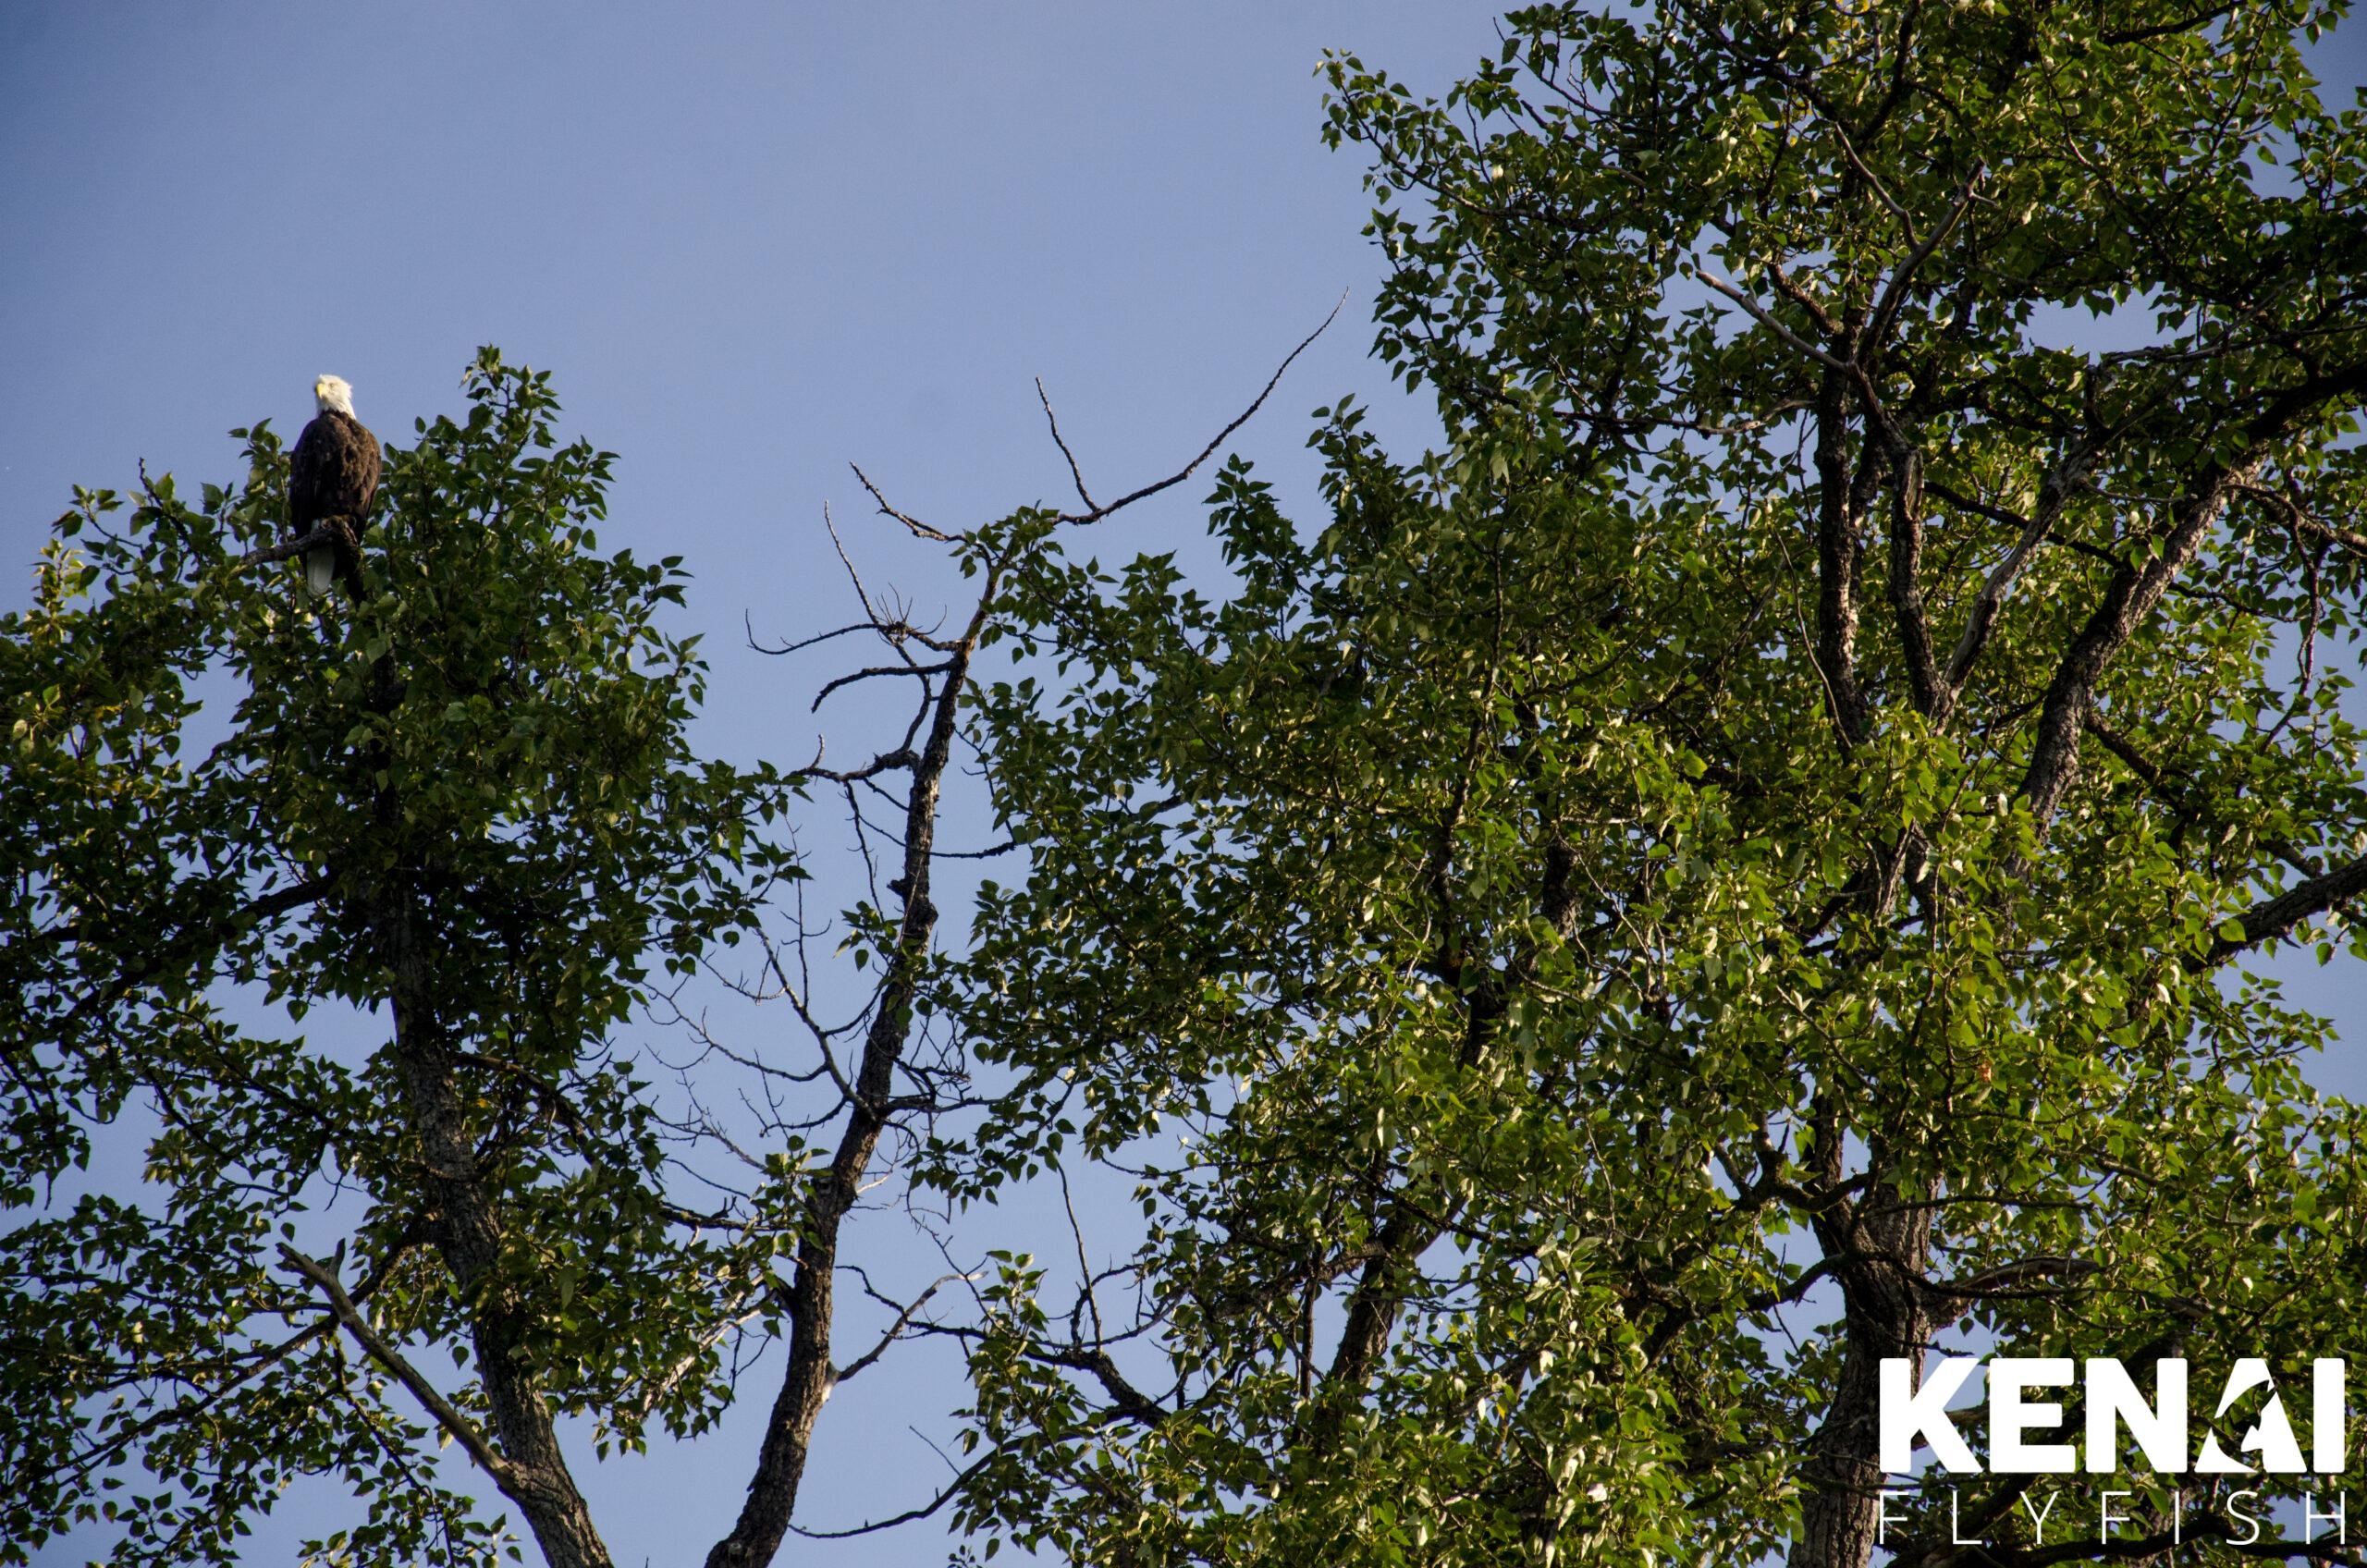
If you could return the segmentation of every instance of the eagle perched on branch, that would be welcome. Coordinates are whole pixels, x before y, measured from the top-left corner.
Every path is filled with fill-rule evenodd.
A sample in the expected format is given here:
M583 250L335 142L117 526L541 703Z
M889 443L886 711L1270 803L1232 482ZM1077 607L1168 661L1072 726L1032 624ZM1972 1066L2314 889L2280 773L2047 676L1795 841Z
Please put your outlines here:
M339 376L325 374L316 378L314 393L318 412L300 433L292 450L288 498L291 536L300 538L325 526L342 536L337 542L316 545L304 553L308 588L315 597L326 594L336 580L356 565L360 533L365 524L382 472L382 453L377 438L354 417L350 386Z

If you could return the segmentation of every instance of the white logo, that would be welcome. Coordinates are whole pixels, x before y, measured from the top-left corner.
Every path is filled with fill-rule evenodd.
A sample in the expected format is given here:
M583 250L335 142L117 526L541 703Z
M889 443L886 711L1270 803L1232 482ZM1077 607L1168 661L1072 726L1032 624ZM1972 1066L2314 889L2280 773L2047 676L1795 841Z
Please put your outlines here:
M2218 1475L2338 1473L2345 1467L2346 1362L2321 1357L2311 1364L2311 1453L2307 1462L2265 1359L2250 1356L2236 1361L2211 1416L2215 1422L2255 1389L2267 1387L2270 1395L2236 1448L2255 1459L2250 1464L2229 1455L2207 1430L2198 1452L2189 1442L2188 1362L2166 1358L2155 1364L2151 1401L2116 1358L2091 1358L2084 1363L2084 1468L2093 1475L2118 1470L2123 1430L2154 1473ZM2049 1440L2065 1423L2060 1402L2031 1397L2032 1390L2072 1386L2076 1378L2071 1359L1999 1357L1987 1362L1989 1471L2001 1474L2070 1474L2080 1468L2081 1454L2072 1442ZM1956 1426L1948 1403L1981 1363L1975 1357L1946 1357L1916 1387L1914 1361L1886 1357L1879 1370L1879 1464L1886 1473L1907 1474L1919 1439L1927 1442L1936 1461L1949 1472L1978 1475L1984 1468Z

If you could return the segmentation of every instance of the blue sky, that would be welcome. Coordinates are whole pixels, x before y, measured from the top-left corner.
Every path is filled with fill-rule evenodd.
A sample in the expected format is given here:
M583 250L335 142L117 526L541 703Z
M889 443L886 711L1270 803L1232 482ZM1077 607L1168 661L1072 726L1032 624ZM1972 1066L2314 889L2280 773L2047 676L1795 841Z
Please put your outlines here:
M1427 426L1364 355L1378 260L1362 238L1361 162L1319 145L1318 55L1334 44L1440 89L1493 44L1490 5L1465 3L1106 5L294 6L21 0L0 9L0 546L11 566L0 606L24 602L26 564L74 484L128 486L141 459L190 482L236 476L231 427L266 417L292 436L320 371L347 376L364 421L402 440L412 418L458 407L460 371L481 342L555 374L571 428L622 454L605 545L686 556L694 573L687 622L708 631L716 681L702 743L726 754L799 760L812 753L811 680L745 651L742 620L769 641L842 620L850 600L820 521L828 502L869 578L911 591L924 615L952 594L931 557L874 521L847 465L860 460L906 510L958 525L1067 492L1031 383L1041 375L1098 491L1167 473L1232 416L1344 289L1346 309L1238 443L1294 496L1312 496L1305 412L1351 391L1379 404L1381 430L1412 447ZM960 1391L947 1363L923 1359L848 1389L825 1415L803 1518L834 1524L908 1506L940 1473L906 1422L938 1430ZM743 1420L685 1456L604 1467L588 1487L620 1563L701 1553L736 1507L754 1445ZM1202 526L1193 484L1114 525L1106 551L1194 547ZM938 1549L927 1525L898 1537L785 1551L784 1561L926 1562ZM284 1562L292 1530L270 1526L251 1559ZM2357 25L2326 67L2361 77ZM318 1529L325 1499L305 1498L295 1517Z

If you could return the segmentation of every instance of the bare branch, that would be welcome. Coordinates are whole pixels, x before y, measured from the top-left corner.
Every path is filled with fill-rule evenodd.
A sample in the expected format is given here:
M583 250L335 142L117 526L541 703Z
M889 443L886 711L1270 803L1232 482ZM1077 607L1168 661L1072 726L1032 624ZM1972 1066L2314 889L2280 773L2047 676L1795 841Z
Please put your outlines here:
M828 504L826 500L823 505L823 513L826 529L869 621L876 626L881 624L881 619L872 604L865 586L836 530Z
M864 472L859 466L850 463L851 467L858 479L876 502L880 512L899 521L916 536L938 543L954 543L954 536L922 522L889 504L880 490Z
M969 664L998 599L1001 568L994 563L986 570L975 610L942 668L943 681L926 680L911 734L928 731L910 772L896 889L904 909L877 987L846 1107L847 1121L828 1167L816 1172L805 1201L807 1221L784 1296L790 1329L789 1354L742 1508L728 1532L706 1555L707 1568L752 1568L771 1561L791 1525L816 1419L833 1386L830 1339L841 1227L863 1190L865 1174L899 1103L891 1091L913 1035L914 1008L938 917L929 892L940 788L951 756ZM853 785L844 785L851 808L856 805Z
M931 1516L961 1492L999 1453L999 1449L990 1451L962 1471L928 1502L888 1518L840 1530L813 1530L792 1525L790 1528L800 1537L815 1539L842 1539L874 1533Z
M1229 423L1181 471L1126 495L1105 506L1094 507L1080 514L1062 514L1061 521L1072 523L1096 522L1134 503L1173 486L1191 475L1262 407L1293 362L1330 326L1347 299L1345 290L1322 323L1292 349L1253 401Z
M836 691L867 680L889 677L917 677L923 679L944 672L950 667L945 663L926 666L910 665L899 667L872 667L838 677L826 683L814 700L809 711L817 711L822 703Z
M950 1283L975 1280L977 1276L975 1270L966 1273L948 1273L934 1280L908 1305L902 1308L892 1325L872 1349L834 1373L833 1384L847 1381L877 1361L887 1349L900 1338L914 1317L941 1287Z
M1079 497L1088 512L1097 511L1098 508L1087 489L1076 459L1062 436L1041 379L1036 377L1035 384L1049 426L1052 437L1068 464Z

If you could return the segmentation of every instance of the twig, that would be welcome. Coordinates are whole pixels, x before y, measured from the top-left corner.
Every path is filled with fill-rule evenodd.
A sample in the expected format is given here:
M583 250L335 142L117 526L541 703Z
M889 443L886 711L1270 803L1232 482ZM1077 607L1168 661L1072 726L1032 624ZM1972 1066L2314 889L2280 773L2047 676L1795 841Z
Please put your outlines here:
M1087 489L1076 459L1062 436L1041 379L1036 377L1035 384L1047 417L1052 437L1067 462L1080 499L1090 512L1098 508Z
M889 504L878 487L865 474L860 466L851 463L851 468L860 482L874 499L880 512L899 521L918 537L939 543L954 543L954 536L922 522Z
M901 1309L894 1323L872 1349L833 1374L833 1383L843 1383L875 1363L901 1334L920 1310L942 1286L959 1280L975 1280L976 1272L965 1273L950 1273L941 1276L926 1288L914 1301Z
M960 1473L938 1494L928 1502L888 1518L840 1530L812 1530L791 1523L789 1529L802 1537L814 1539L849 1538L877 1532L931 1516L954 1497L999 1454L999 1449L990 1451Z
M1099 521L1138 501L1173 486L1191 475L1262 407L1293 362L1328 328L1346 301L1345 290L1323 321L1293 349L1249 406L1223 428L1188 464L1173 474L1128 494L1104 506L1093 507L1080 514L1061 514L1060 521L1071 523L1088 523Z

